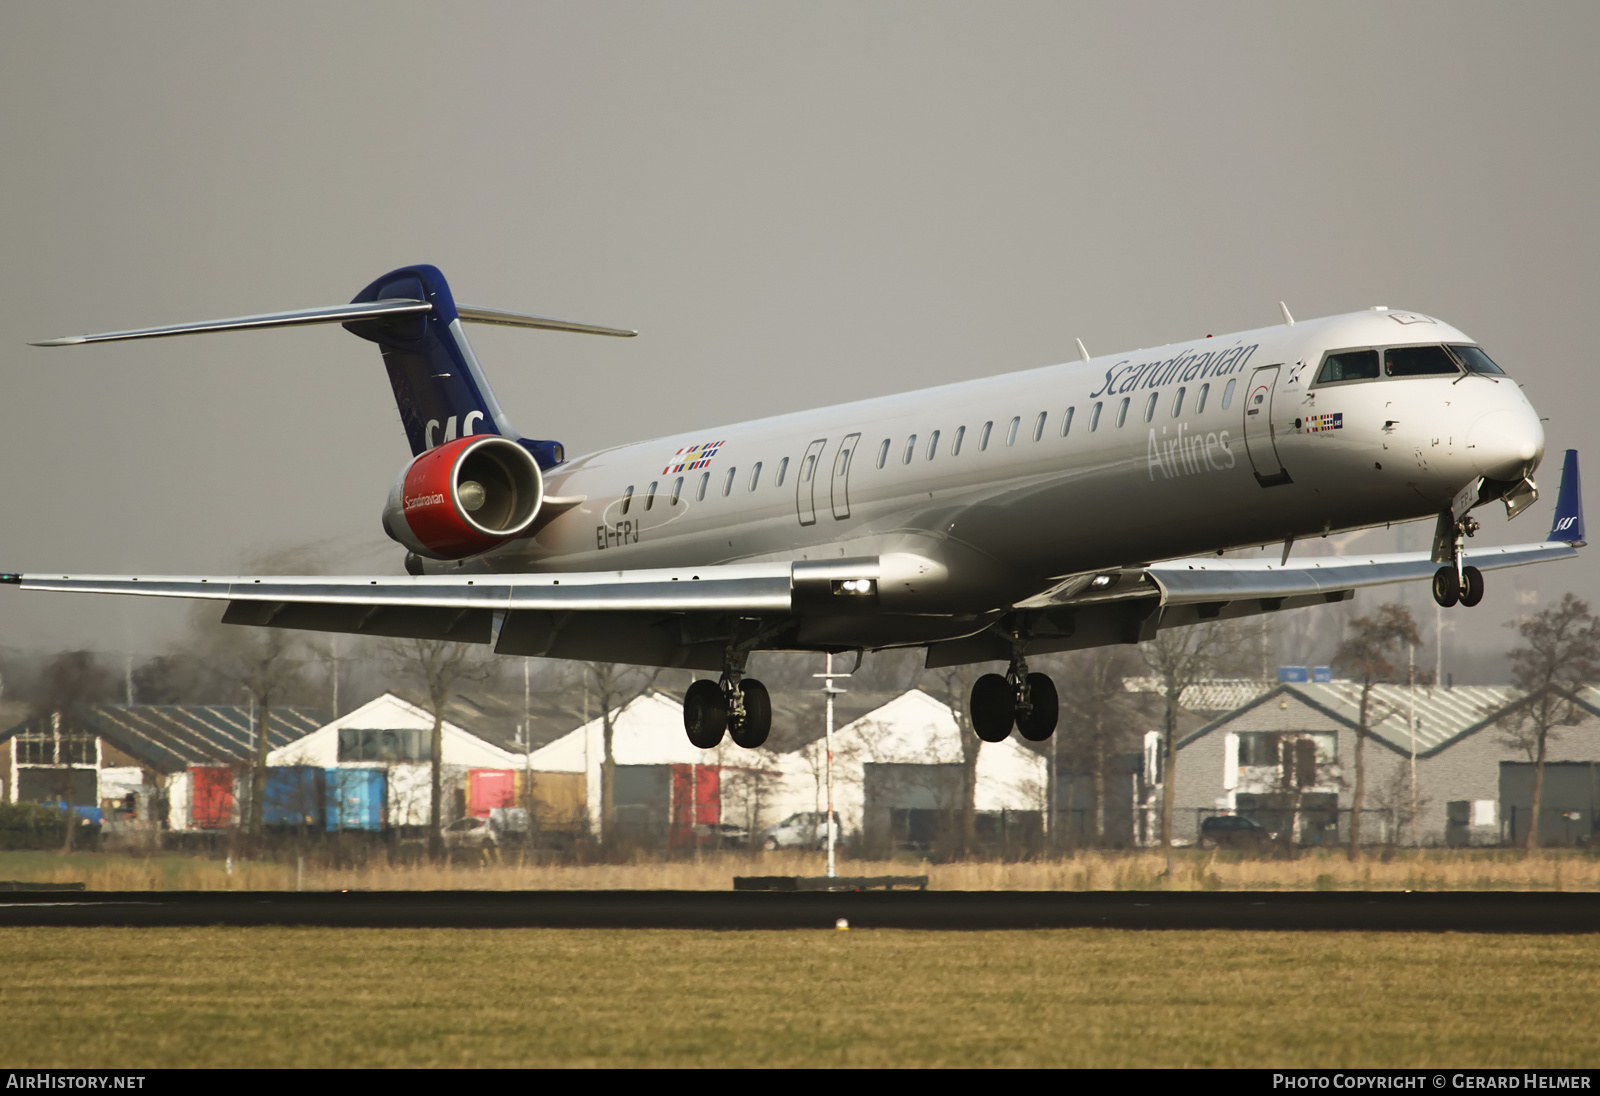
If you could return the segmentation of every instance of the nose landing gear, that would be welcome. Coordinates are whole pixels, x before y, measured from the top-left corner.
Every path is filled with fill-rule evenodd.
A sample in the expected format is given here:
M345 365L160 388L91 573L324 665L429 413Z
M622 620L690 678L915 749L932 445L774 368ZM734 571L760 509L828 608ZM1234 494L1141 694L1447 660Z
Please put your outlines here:
M1440 559L1446 550L1450 561L1439 568L1432 579L1432 592L1436 603L1443 607L1451 607L1459 603L1469 608L1481 603L1485 590L1485 582L1480 569L1463 563L1463 539L1474 535L1480 526L1476 520L1466 516L1456 522L1451 513L1441 515L1435 539L1435 560Z
M978 738L988 742L1002 742L1015 727L1026 740L1038 742L1048 740L1056 728L1059 716L1059 700L1055 685L1048 675L1028 672L1025 657L1017 653L1006 675L988 674L981 676L974 684L969 705L969 714Z

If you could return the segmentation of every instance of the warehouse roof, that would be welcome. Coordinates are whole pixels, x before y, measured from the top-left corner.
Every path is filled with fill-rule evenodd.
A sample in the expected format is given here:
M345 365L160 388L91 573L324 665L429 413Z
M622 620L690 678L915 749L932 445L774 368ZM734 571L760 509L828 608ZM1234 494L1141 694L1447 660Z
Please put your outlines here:
M153 706L97 705L88 710L86 729L131 756L161 772L178 772L192 765L242 764L255 759L254 707L238 705L170 705ZM291 707L272 707L266 730L270 750L298 740L324 723L326 714L318 709ZM1 742L29 729L38 721L36 717L21 721L0 734Z

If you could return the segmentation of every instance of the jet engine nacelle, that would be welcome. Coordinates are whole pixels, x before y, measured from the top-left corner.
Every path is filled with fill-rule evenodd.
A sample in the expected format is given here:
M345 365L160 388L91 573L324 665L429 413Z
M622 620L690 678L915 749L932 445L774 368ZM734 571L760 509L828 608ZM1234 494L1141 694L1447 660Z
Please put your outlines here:
M522 446L498 435L474 435L442 444L417 456L403 469L392 488L382 516L387 535L419 555L438 560L461 559L487 551L526 531L537 517L543 498L542 474L535 460Z

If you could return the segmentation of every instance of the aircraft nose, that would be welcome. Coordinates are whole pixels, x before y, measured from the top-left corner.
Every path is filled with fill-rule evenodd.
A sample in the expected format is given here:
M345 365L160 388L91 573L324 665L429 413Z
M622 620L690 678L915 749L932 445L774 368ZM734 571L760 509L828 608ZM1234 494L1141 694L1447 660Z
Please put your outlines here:
M1496 410L1485 414L1476 421L1468 432L1467 441L1471 458L1481 474L1490 479L1515 480L1535 468L1543 458L1545 441L1542 425L1531 407Z

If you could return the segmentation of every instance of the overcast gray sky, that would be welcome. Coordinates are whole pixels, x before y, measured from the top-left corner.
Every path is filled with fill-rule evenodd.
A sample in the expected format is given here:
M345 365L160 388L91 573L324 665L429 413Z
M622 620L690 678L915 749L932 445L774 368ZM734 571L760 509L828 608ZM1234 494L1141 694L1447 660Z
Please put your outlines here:
M0 173L4 266L0 270L0 566L13 570L230 573L266 551L309 545L338 569L398 571L402 552L379 531L380 504L408 453L374 348L331 327L49 351L23 344L59 335L342 302L382 271L422 260L442 267L463 302L640 329L634 341L474 328L476 350L518 427L581 451L640 437L1067 360L1076 335L1096 354L1275 323L1279 298L1302 318L1382 304L1434 313L1469 332L1519 379L1547 421L1546 501L1512 525L1489 512L1485 541L1539 540L1547 528L1561 449L1582 445L1600 410L1589 317L1595 292L1599 4L731 3L32 4L0 6ZM142 645L170 639L184 611L123 600L0 592L0 646ZM1547 599L1569 588L1600 599L1596 569L1587 558L1521 581ZM1473 642L1504 642L1489 625L1511 612L1509 579L1473 615Z

